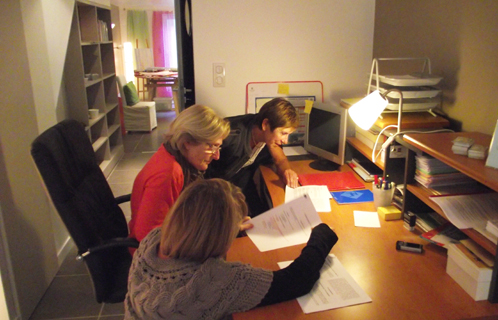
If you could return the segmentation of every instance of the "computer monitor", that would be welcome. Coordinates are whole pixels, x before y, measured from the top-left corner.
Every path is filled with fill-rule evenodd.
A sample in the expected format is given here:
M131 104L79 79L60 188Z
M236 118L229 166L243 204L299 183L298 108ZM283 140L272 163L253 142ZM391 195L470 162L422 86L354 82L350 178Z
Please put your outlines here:
M328 103L321 103L315 102L307 118L306 127L306 134L304 147L306 151L319 157L319 159L309 164L311 168L323 171L334 171L345 162L345 151L347 123L347 109L340 106Z

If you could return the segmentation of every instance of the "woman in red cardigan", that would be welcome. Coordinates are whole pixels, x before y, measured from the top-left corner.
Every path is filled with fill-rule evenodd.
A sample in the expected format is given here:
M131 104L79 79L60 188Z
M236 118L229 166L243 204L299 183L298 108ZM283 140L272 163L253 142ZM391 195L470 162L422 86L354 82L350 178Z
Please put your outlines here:
M135 179L131 197L131 219L129 223L130 236L140 241L154 228L161 226L168 211L185 187L192 182L203 177L204 172L212 161L219 159L222 141L228 136L230 129L228 121L218 116L211 108L200 105L195 105L186 109L174 120L165 136L164 142L139 173Z

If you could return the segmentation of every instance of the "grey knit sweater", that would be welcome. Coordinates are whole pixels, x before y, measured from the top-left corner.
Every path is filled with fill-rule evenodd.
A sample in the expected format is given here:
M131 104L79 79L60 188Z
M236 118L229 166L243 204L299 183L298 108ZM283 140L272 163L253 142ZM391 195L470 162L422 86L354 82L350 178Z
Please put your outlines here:
M132 319L142 320L155 319L222 319L235 312L246 311L258 305L269 290L273 277L271 271L236 262L227 262L221 259L215 259L211 258L202 263L173 259L162 259L158 257L157 250L160 240L160 227L152 231L141 242L139 249L135 252L129 275L128 288L128 293L125 299L125 320Z

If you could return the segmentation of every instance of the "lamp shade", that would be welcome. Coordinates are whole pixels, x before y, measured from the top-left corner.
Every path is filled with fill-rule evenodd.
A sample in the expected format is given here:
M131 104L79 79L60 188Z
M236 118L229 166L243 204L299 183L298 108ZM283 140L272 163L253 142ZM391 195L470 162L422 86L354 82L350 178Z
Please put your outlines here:
M356 125L365 130L369 130L375 122L380 115L388 105L388 101L385 99L383 97L377 89L349 108L348 112Z

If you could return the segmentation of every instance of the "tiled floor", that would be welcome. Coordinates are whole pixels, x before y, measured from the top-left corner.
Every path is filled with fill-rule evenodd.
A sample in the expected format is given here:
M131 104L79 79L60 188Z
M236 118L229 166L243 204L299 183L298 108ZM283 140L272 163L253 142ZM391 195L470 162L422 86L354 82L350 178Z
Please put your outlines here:
M122 320L124 312L123 303L115 304L98 304L95 300L90 277L84 264L75 261L76 249L74 248L62 265L58 273L30 318L30 320L60 320L64 319L93 320ZM115 196L130 193L135 176L161 144L163 140L163 135L171 122L175 117L175 111L158 112L158 127L150 133L129 133L123 137L125 154L109 177L108 181ZM129 203L121 205L128 220L130 215Z

